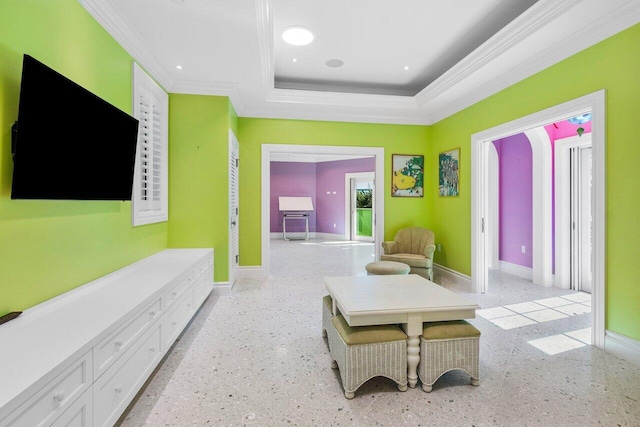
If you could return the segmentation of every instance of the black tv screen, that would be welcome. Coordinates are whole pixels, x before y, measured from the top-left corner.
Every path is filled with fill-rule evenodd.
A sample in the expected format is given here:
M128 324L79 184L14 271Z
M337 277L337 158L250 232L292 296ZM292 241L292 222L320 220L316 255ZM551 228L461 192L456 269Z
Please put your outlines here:
M20 93L18 118L14 132L14 164L11 199L109 200L131 200L138 129L138 120L119 109L30 56L24 54Z

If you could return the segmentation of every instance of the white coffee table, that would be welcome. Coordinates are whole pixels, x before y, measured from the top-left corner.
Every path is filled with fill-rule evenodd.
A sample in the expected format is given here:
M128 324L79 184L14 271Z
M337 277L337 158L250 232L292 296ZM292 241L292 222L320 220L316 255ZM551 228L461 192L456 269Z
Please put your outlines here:
M333 301L333 312L342 314L350 326L359 326L389 324L401 324L408 337L407 344L408 385L413 388L417 383L417 366L420 360L419 351L420 336L423 330L422 323L432 321L443 321L475 318L475 311L480 306L416 274L404 275L358 276L325 277L324 281Z

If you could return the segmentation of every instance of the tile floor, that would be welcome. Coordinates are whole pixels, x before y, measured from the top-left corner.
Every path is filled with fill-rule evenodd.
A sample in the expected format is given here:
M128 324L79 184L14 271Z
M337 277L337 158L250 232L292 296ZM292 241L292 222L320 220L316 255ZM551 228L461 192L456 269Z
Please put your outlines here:
M371 244L349 242L271 240L271 276L265 280L238 280L229 296L210 297L119 422L121 426L554 426L640 426L640 367L590 346L589 295L533 285L522 279L502 273L491 274L489 294L472 294L460 284L450 283L436 275L436 282L477 302L481 307L472 323L482 332L480 355L480 387L469 386L467 374L455 371L446 374L434 384L433 392L425 394L419 386L400 393L392 381L384 378L372 379L357 390L354 400L345 400L338 373L330 368L330 358L325 340L321 335L321 297L326 294L322 276L364 274L364 265L373 259Z

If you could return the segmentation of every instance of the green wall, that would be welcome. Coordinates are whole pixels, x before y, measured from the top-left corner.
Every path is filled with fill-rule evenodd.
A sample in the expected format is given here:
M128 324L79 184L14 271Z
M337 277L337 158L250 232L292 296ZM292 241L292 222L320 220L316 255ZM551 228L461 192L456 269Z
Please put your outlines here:
M23 53L28 53L126 112L131 113L132 95L132 59L75 0L1 0L0 5L0 315L11 311L22 310L104 275L165 248L167 243L167 225L161 224L132 228L130 202L10 200L12 167L10 152L10 129L17 116ZM57 129L52 129L52 138L56 138Z
M640 182L640 169L637 165L640 153L635 120L640 113L640 79L637 74L640 69L640 25L636 25L469 108L434 125L429 149L433 175L436 179L436 159L439 152L457 146L461 147L461 196L456 199L439 198L431 193L429 197L432 221L431 225L443 249L439 263L466 274L470 274L470 139L472 134L602 89L606 89L606 272L606 328L640 341L640 287L637 281L640 276L640 264L637 259L640 229L637 225L640 200L636 183Z
M385 238L392 239L398 229L413 225L427 226L429 224L428 205L423 198L401 198L391 197L390 181L391 175L391 154L423 154L428 157L427 146L429 139L429 129L424 126L396 125L268 119L245 118L239 117L239 133L241 166L239 175L240 191L240 266L261 266L261 156L262 144L277 144L381 147L385 149ZM430 188L431 184L425 177L425 189Z
M213 247L215 251L214 279L217 283L228 279L228 128L237 127L237 117L227 97L170 94L169 149L169 247Z

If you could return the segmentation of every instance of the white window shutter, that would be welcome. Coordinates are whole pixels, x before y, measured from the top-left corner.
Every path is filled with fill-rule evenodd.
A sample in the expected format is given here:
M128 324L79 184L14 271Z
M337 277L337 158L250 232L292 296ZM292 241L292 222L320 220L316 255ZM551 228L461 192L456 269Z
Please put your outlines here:
M168 95L134 62L134 117L139 120L139 132L132 202L132 221L134 226L167 221L168 215Z

